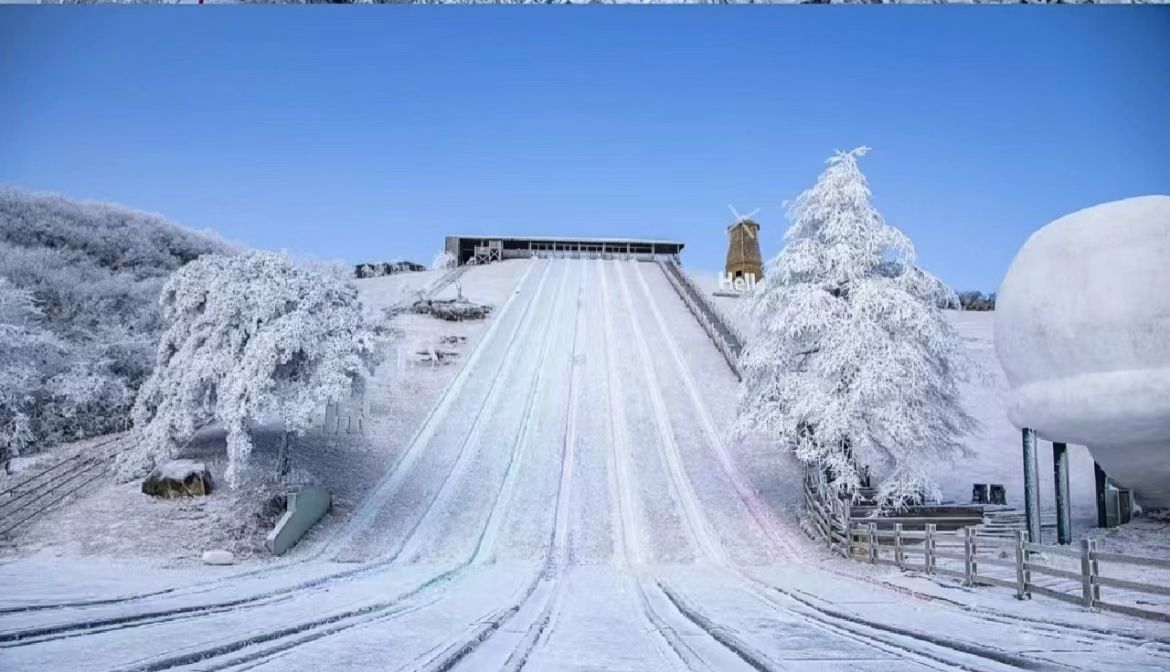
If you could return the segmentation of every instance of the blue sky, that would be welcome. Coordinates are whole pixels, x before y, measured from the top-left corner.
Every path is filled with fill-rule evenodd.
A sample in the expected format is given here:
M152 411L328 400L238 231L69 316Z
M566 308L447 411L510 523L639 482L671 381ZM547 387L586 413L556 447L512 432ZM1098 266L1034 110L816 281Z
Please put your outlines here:
M759 207L765 256L778 252L785 223L781 204L814 182L830 152L865 144L874 149L863 161L879 209L916 242L920 263L957 288L995 289L1015 252L1032 231L1062 214L1104 201L1170 189L1170 8L1148 7L672 7L219 7L106 7L0 7L0 183L157 211L192 228L213 228L244 244L351 262L407 257L427 263L447 233L643 236L682 239L686 264L711 271L722 267L729 202L744 211Z

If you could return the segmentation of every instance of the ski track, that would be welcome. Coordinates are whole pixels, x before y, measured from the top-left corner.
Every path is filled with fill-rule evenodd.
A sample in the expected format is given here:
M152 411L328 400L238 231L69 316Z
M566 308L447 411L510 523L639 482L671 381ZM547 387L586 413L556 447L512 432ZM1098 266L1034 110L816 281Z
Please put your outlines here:
M115 598L25 605L0 610L0 667L7 670L294 670L347 669L439 670L605 668L652 670L929 669L942 670L1167 668L1170 650L1137 634L1104 632L971 608L866 577L816 565L795 525L781 521L741 468L707 399L712 392L733 392L726 376L696 381L718 352L694 348L694 322L657 264L609 261L533 261L400 457L338 534L303 558L196 584ZM907 612L905 622L829 600L836 592L865 590ZM1020 631L1048 642L1048 648L1015 652L1009 641ZM338 572L318 559L329 556L363 564ZM680 347L677 329L688 329L689 347ZM949 626L931 635L931 618Z

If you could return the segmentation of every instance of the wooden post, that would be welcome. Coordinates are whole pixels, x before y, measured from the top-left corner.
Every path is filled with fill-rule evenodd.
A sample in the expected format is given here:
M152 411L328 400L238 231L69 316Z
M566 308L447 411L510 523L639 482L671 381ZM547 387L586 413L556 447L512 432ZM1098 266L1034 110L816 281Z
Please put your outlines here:
M1035 432L1029 428L1021 429L1024 476L1025 511L1029 541L1038 544L1042 543L1041 534L1039 485L1038 480L1038 460L1036 452Z
M895 534L894 545L895 563L898 568L903 568L904 562L903 548L902 531L902 523L896 523L894 530Z
M1094 461L1094 466L1096 493L1098 527L1102 528L1107 527L1106 491L1108 481L1107 476L1103 469Z
M853 541L851 523L850 519L851 509L850 505L842 501L840 502L839 511L841 518L841 522L847 541L845 549L847 559L852 557L852 545Z
M872 565L876 563L878 556L876 523L868 523L869 561Z
M1028 589L1028 583L1030 578L1026 570L1025 564L1027 560L1027 552L1025 546L1024 530L1014 530L1015 550L1016 576L1016 595L1017 599L1022 600L1030 596Z
M925 561L926 573L929 575L934 573L935 558L934 553L934 537L936 526L933 522L925 525L925 538L924 542L925 550Z
M1082 601L1085 608L1093 608L1100 599L1099 585L1094 584L1093 579L1097 577L1099 572L1098 562L1091 557L1095 550L1095 540L1087 539L1081 539L1081 546Z
M965 585L973 585L976 571L975 566L975 551L973 531L971 527L964 527L964 555L965 565L964 569L965 581Z
M1052 443L1053 451L1053 461L1055 490L1058 544L1066 545L1071 543L1071 523L1068 456L1066 443L1061 442Z

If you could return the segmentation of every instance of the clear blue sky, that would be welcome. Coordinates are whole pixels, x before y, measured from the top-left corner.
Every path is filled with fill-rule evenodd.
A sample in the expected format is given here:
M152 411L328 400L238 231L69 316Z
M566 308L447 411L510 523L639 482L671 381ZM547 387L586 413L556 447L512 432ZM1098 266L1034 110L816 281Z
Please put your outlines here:
M143 208L250 245L351 262L406 257L428 263L447 233L649 236L682 239L686 264L710 271L722 267L729 202L744 211L759 207L765 256L779 251L784 222L782 204L813 182L830 152L866 143L875 149L863 162L880 210L915 240L921 263L957 288L995 289L1018 247L1032 231L1060 215L1103 201L1170 190L1170 9L1157 7L524 7L105 7L0 7L0 183Z

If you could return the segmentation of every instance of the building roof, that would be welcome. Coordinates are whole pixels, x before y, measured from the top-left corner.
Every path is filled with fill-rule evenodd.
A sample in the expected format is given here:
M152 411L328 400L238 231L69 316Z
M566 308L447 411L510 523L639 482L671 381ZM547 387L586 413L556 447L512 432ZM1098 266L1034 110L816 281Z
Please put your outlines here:
M475 234L473 235L451 235L447 238L454 238L472 240L530 241L547 242L616 243L624 244L629 243L677 246L681 249L685 244L679 241L650 239L613 237L576 237L556 236L552 237L546 236L506 236Z

